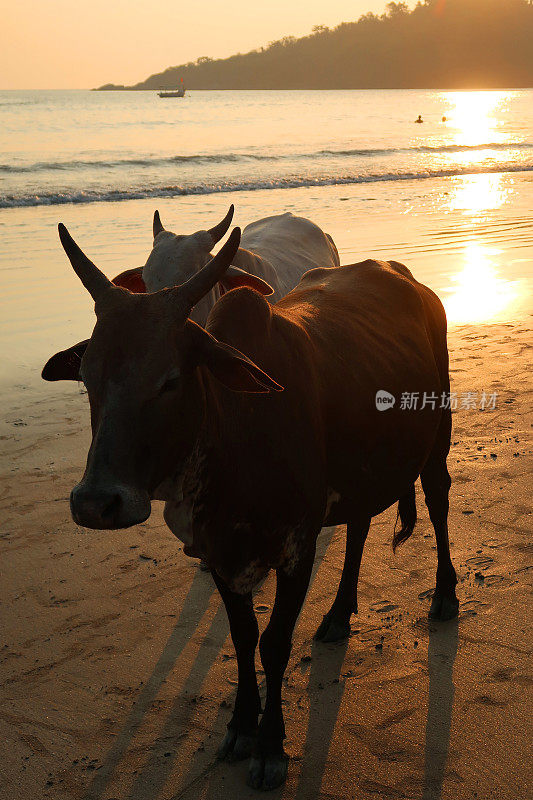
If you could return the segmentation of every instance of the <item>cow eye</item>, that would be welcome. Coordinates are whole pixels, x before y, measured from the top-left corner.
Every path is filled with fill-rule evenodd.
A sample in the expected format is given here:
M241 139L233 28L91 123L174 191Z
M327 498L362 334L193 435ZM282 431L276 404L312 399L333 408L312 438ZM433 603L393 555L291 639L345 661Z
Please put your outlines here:
M176 375L172 375L167 378L163 384L160 391L161 394L178 389L180 377L177 373Z

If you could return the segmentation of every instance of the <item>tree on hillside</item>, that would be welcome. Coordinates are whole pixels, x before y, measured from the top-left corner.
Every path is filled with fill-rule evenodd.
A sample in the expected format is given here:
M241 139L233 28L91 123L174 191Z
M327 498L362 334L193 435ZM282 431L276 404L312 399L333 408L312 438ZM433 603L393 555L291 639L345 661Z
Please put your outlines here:
M129 89L154 89L160 86L175 86L181 77L190 89L366 88L461 88L533 87L533 0L421 0L411 11L405 2L389 2L383 16L367 13L354 22L345 22L332 29L317 24L308 36L298 38L287 36L260 49L222 59L199 58L196 62L170 68Z

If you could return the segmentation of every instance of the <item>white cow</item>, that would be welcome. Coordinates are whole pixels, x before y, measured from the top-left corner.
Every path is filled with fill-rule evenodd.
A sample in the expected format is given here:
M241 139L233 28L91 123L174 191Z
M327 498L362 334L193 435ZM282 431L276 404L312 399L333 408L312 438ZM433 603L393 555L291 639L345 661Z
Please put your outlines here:
M253 274L259 274L256 269L268 264L273 267L277 278L274 294L268 298L271 303L277 302L296 286L305 272L316 267L336 267L340 265L338 251L330 235L322 231L316 224L305 218L296 216L288 212L283 214L270 216L249 224L243 230L240 246L233 261L236 265Z
M246 226L243 231L240 246L226 275L192 311L191 318L203 326L213 305L224 292L238 285L249 285L266 295L271 303L277 302L296 286L305 272L316 267L335 267L340 265L338 253L331 237L309 220L288 212L261 219ZM147 291L151 292L181 284L203 268L212 257L211 248L226 232L232 220L234 209L232 204L224 220L212 229L185 236L175 234L164 229L158 211L155 212L153 225L154 241L153 248L142 271L142 277Z
M288 212L261 219L246 226L242 234L241 243L232 264L218 283L191 309L190 318L198 324L204 326L211 309L222 294L238 286L248 286L268 297L269 302L276 303L296 286L304 273L317 267L336 267L340 265L338 253L332 238L311 221ZM153 248L144 266L128 270L115 277L113 282L134 292L153 292L183 284L195 274L201 271L211 258L211 248L227 233L235 208L231 205L226 217L212 228L189 235L178 235L164 229L158 211L153 216ZM89 340L84 340L57 354L48 361L42 373L44 378L51 381L66 379L78 380L81 361Z

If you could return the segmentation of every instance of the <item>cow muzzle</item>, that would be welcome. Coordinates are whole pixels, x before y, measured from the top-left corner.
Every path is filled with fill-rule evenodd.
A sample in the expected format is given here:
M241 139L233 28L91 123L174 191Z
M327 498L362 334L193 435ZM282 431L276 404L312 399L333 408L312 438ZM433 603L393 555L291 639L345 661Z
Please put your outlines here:
M72 491L70 497L71 514L76 524L89 528L105 530L126 528L143 522L150 516L151 510L150 498L147 493L135 490L125 486L117 486L105 487L90 485L82 481Z

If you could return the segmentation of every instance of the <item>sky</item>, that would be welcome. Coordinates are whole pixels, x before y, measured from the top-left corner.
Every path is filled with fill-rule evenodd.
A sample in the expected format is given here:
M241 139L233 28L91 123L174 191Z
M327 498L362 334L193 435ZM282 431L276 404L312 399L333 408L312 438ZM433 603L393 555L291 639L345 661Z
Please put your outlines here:
M179 0L44 0L0 0L0 89L44 89L93 88L104 83L133 84L167 67L195 60L200 56L223 57L252 49L287 35L301 36L309 33L314 25L323 24L332 27L344 21L353 21L366 12L382 13L388 0L240 0L199 0L185 4Z

